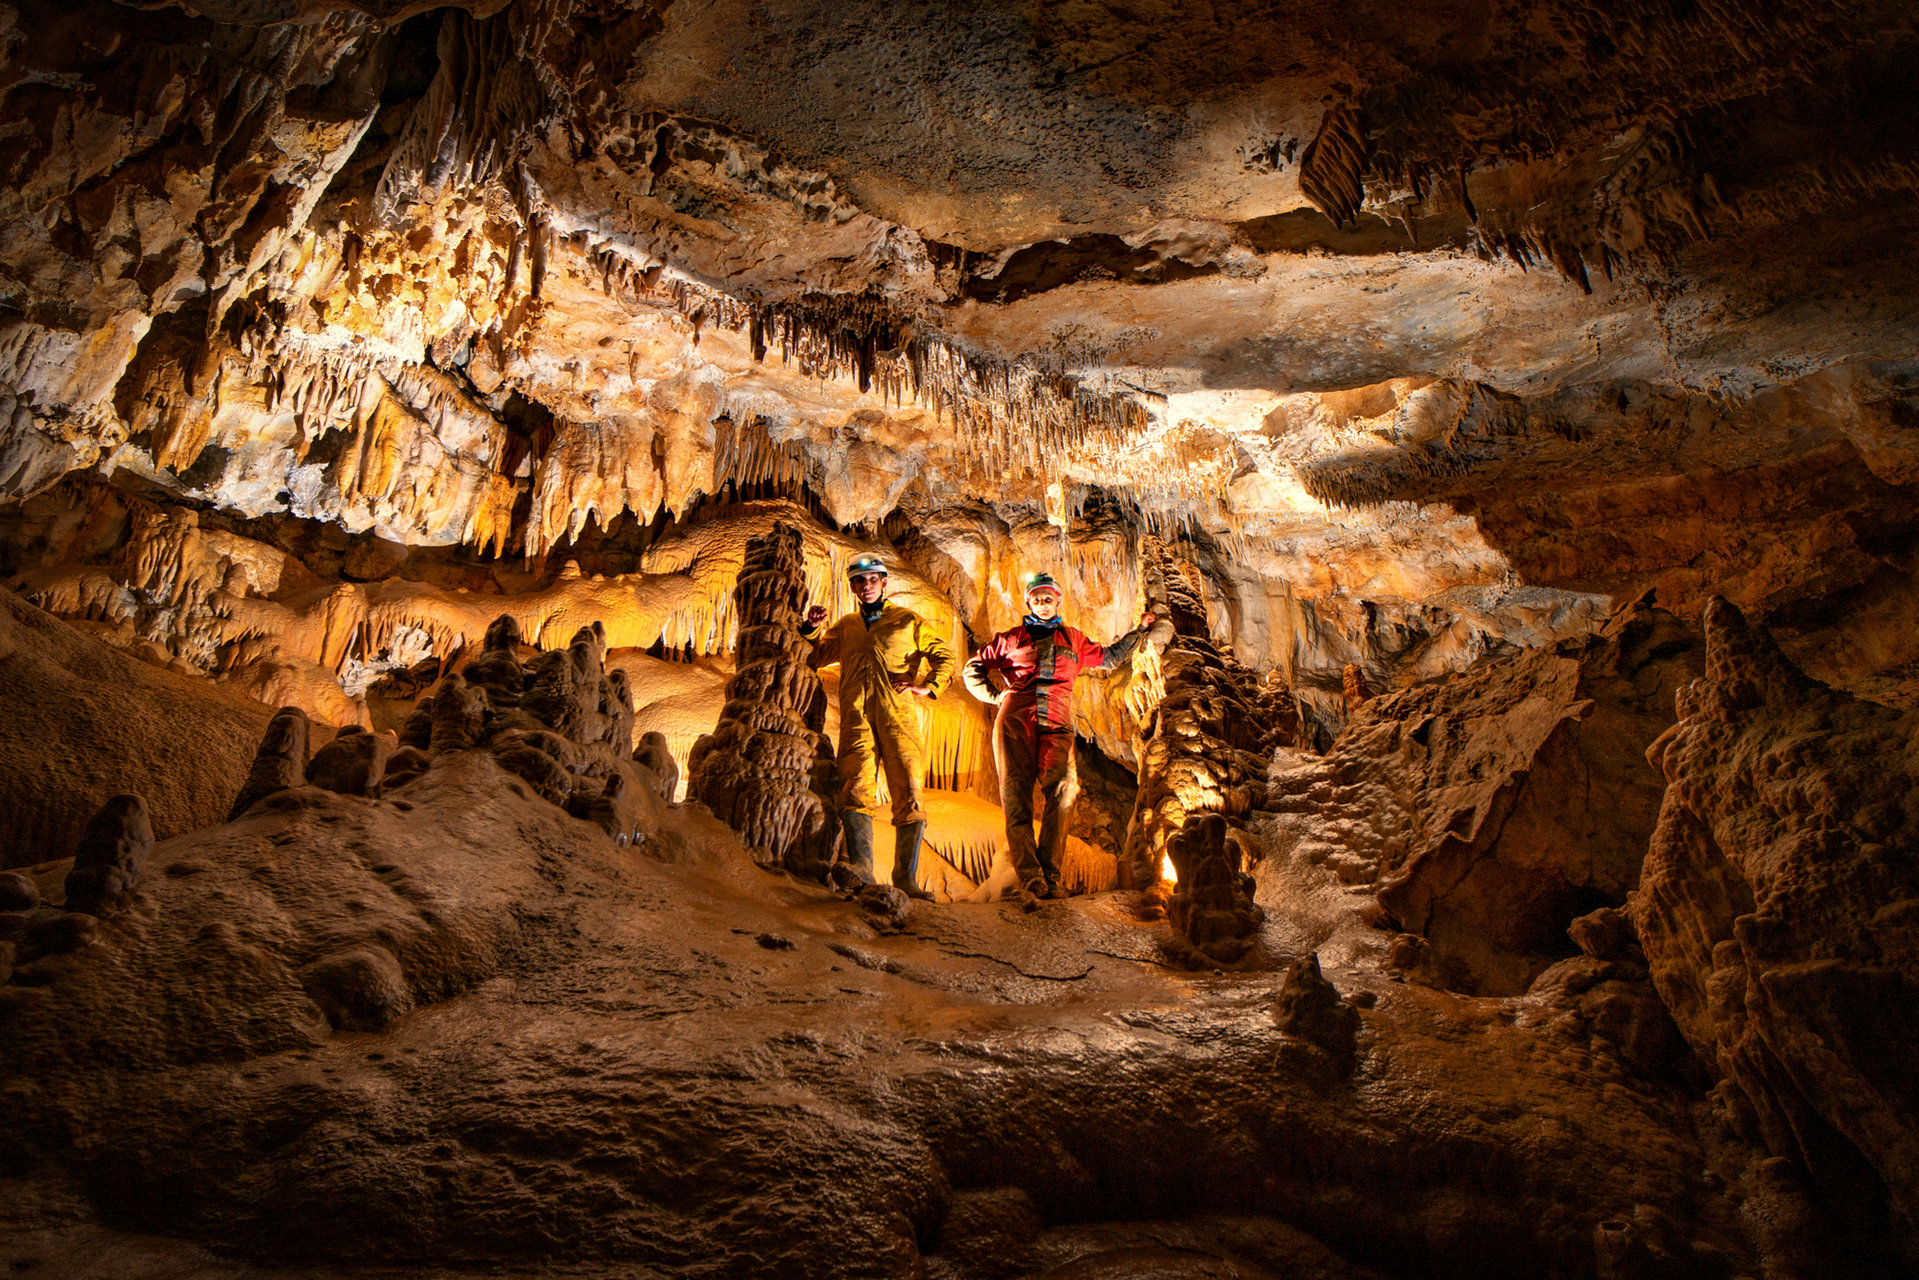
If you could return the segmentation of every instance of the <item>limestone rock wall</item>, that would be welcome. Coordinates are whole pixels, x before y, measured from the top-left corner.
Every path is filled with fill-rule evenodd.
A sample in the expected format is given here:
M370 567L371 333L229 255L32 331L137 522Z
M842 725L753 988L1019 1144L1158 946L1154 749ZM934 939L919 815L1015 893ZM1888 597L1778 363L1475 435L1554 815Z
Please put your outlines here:
M1701 668L1697 636L1675 616L1640 600L1616 613L1599 634L1495 662L1453 680L1367 700L1323 759L1283 748L1274 760L1266 797L1280 842L1357 889L1374 888L1381 920L1418 937L1402 954L1406 964L1457 990L1517 994L1554 959L1573 952L1566 925L1591 908L1620 905L1636 884L1658 813L1664 782L1644 761L1644 750L1671 724L1673 695Z
M1915 605L1911 473L1901 461L1911 433L1888 424L1915 411L1911 360L1848 363L1732 402L1646 384L1571 388L1533 399L1441 381L1412 390L1357 438L1304 462L1298 474L1308 489L1332 502L1356 506L1442 499L1473 519L1473 533L1522 582L1620 601L1652 588L1672 611L1695 619L1709 596L1720 593L1773 628L1794 660L1826 682L1890 705L1910 705ZM1465 606L1479 592L1469 589L1420 595ZM1534 616L1532 645L1564 637L1539 635L1550 613ZM1565 608L1539 592L1530 607Z
M1706 670L1679 694L1679 719L1648 752L1668 784L1643 876L1629 908L1660 992L1701 1061L1719 1079L1718 1102L1730 1127L1794 1163L1836 1195L1884 1203L1909 1216L1919 1199L1919 1107L1910 1065L1915 1040L1911 1016L1919 963L1919 719L1825 687L1797 670L1766 633L1721 599L1706 609Z
M248 770L252 751L271 714L269 709L198 679L137 661L51 618L10 592L0 590L0 791L9 817L0 827L0 867L23 866L71 856L89 817L111 795L129 790L145 797L155 835L164 840L221 821Z

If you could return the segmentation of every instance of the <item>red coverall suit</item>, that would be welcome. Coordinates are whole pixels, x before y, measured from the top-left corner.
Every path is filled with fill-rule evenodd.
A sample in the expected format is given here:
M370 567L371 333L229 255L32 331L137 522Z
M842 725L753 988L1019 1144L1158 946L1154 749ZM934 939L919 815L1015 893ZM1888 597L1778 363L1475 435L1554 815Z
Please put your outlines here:
M1133 652L1145 632L1137 629L1109 645L1099 645L1071 626L1039 624L1030 617L1024 624L996 635L965 666L963 678L967 689L982 702L999 704L993 738L1008 839L1018 884L1034 893L1055 887L1075 788L1069 786L1074 738L1071 698L1074 680L1081 671L1110 669ZM1036 846L1033 830L1033 798L1036 783L1044 797L1045 809ZM1003 695L996 692L986 678L988 671L999 672L1007 688Z

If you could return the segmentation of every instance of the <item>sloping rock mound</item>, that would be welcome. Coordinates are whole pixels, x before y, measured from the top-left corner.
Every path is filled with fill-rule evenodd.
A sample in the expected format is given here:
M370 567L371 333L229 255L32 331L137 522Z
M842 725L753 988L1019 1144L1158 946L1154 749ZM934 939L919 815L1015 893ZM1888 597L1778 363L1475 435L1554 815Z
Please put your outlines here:
M1382 918L1426 941L1409 953L1449 988L1486 994L1518 994L1552 962L1575 952L1565 928L1575 918L1602 905L1618 906L1633 887L1658 811L1663 782L1643 760L1643 751L1672 720L1673 691L1698 670L1697 639L1679 619L1642 601L1617 612L1601 633L1493 663L1457 679L1372 699L1361 706L1330 754L1320 759L1280 750L1269 783L1269 806L1283 816L1270 830L1352 886L1376 886Z
M1919 1036L1912 1017L1919 978L1919 716L1860 701L1807 679L1729 603L1717 599L1706 610L1707 672L1680 695L1681 719L1649 751L1669 782L1641 885L1630 906L1656 983L1687 1040L1722 1080L1719 1096L1733 1127L1801 1166L1836 1199L1886 1200L1908 1217L1919 1207Z
M731 832L696 808L647 803L637 849L538 797L485 749L447 749L417 778L376 798L297 787L266 796L236 822L159 845L127 906L100 922L96 941L13 987L0 1018L0 1087L16 1102L0 1135L8 1205L31 1231L0 1234L6 1265L156 1252L157 1244L97 1233L102 1222L332 1276L356 1266L412 1264L440 1272L625 1267L678 1275L983 1277L1063 1267L1061 1274L1128 1275L1172 1259L1312 1276L1590 1274L1597 1223L1636 1223L1635 1206L1675 1206L1686 1226L1658 1226L1660 1248L1708 1260L1691 1274L1729 1276L1757 1265L1730 1202L1706 1175L1712 1156L1676 1119L1675 1094L1605 1053L1550 995L1529 999L1523 1027L1499 1007L1346 971L1339 982L1366 997L1350 1086L1281 1054L1299 1039L1272 1019L1275 974L1192 980L1156 966L1136 924L1108 901L1082 898L1028 917L1010 906L946 907L877 937L854 905L764 874ZM56 1218L31 1209L56 1193L73 1196ZM62 1261L40 1274L85 1275Z
M146 800L155 834L161 840L223 821L250 765L271 711L199 680L136 661L54 619L5 590L0 590L0 796L6 796L7 820L0 823L0 866L20 866L70 856L88 821L111 794L134 791Z

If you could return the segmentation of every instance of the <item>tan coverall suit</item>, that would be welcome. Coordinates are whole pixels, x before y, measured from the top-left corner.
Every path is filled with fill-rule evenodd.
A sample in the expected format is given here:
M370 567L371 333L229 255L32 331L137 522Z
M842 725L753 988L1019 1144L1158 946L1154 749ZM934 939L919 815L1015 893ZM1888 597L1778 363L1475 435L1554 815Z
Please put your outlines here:
M953 655L943 635L911 610L887 603L870 625L856 609L819 635L809 662L814 669L840 664L838 765L841 787L838 802L842 810L868 810L878 807L877 768L884 768L895 826L927 819L920 797L925 755L913 695L893 689L891 677L898 675L929 687L934 697L946 687L953 665Z

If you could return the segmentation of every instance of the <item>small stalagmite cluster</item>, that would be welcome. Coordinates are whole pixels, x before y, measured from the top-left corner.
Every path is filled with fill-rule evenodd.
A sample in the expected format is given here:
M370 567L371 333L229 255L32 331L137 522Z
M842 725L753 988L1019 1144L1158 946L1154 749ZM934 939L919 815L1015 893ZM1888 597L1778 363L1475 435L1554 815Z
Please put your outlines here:
M827 699L820 678L807 662L810 643L799 632L805 587L803 540L798 528L778 521L766 535L750 539L733 597L740 624L736 671L725 687L725 703L714 732L696 741L689 758L688 798L700 800L737 832L763 863L817 877L831 860L837 833L827 820L834 756L824 732Z
M401 749L432 754L484 744L501 765L521 778L540 796L578 816L596 822L624 843L632 831L621 804L629 779L616 765L629 759L635 714L625 674L605 669L605 634L599 623L581 627L565 649L541 652L523 664L518 654L521 639L518 622L504 614L489 627L481 653L461 671L449 673L435 693L421 702L402 730ZM406 767L420 767L416 757Z
M338 794L376 798L414 782L445 754L481 747L543 799L599 826L625 844L635 829L625 797L635 712L624 673L605 670L603 632L595 625L581 628L568 647L521 660L519 627L512 615L502 615L488 628L482 650L458 670L448 672L413 708L396 736L349 724L317 750L310 749L312 730L306 713L297 706L283 707L273 718L230 814L234 820L272 798L306 786Z

